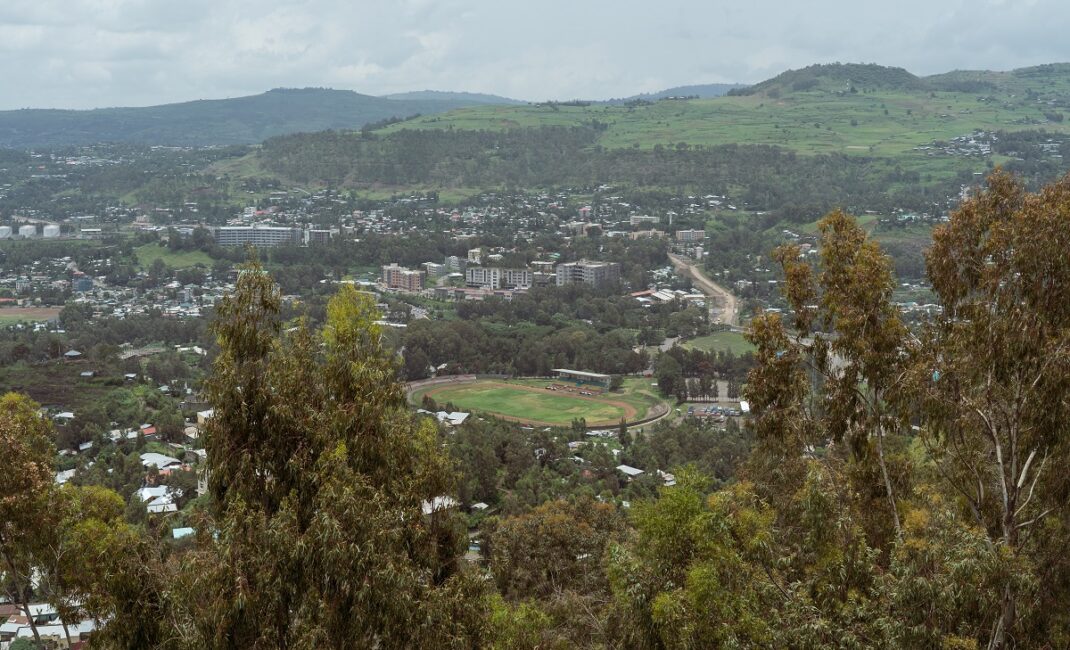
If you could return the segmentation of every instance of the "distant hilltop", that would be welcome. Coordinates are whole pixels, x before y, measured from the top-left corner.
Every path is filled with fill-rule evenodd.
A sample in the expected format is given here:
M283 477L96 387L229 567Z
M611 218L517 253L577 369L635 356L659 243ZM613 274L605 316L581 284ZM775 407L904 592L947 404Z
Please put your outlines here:
M956 71L923 77L917 76L902 68L873 64L833 63L829 64L817 64L796 70L788 70L768 80L749 86L731 89L726 93L732 95L753 95L758 94L774 97L780 95L813 91L837 92L896 91L912 91L916 92L935 91L976 93L1020 90L1026 92L1029 80L1045 76L1070 76L1070 63L1049 64L1018 69L1007 72L987 71Z
M436 116L458 110L497 107L521 109L533 103L489 94L426 90L379 96L326 88L278 88L256 95L225 99L201 100L155 106L80 110L32 109L0 111L0 148L21 149L76 146L107 142L184 146L255 144L273 137L297 133L372 128L418 116ZM880 92L922 93L949 92L1027 96L1043 92L1070 96L1070 63L1048 64L1004 72L982 71L955 71L921 78L904 69L873 64L816 64L784 73L750 86L723 83L688 85L616 99L550 102L545 106L633 105L675 98L712 100L723 95L771 97Z

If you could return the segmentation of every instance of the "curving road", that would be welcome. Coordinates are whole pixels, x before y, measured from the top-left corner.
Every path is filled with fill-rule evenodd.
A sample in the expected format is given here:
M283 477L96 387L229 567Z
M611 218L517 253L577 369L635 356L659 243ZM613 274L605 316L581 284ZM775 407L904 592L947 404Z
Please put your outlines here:
M687 258L670 253L668 257L679 274L692 279L694 286L710 298L711 322L726 324L732 326L739 326L739 314L738 299L724 287L711 280L702 270L699 265ZM716 317L712 317L712 313L715 306L720 308L720 312Z

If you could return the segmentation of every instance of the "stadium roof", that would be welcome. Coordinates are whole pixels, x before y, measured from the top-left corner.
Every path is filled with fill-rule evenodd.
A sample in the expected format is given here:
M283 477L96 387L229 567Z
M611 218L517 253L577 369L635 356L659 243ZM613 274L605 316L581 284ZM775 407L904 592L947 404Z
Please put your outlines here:
M552 369L553 372L558 373L564 373L575 376L584 377L603 379L609 379L611 375L570 369Z

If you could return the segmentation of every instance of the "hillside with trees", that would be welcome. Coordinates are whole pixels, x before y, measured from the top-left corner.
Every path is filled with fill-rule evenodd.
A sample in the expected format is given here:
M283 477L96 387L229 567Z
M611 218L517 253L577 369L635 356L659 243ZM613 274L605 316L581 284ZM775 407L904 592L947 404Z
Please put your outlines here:
M893 209L942 214L961 192L998 166L1020 175L1033 190L1065 173L1070 157L1070 122L1063 118L1070 105L1070 67L1059 64L1002 72L953 72L926 78L878 65L830 64L795 70L723 97L632 102L618 105L575 102L473 107L366 128L360 133L328 132L295 134L267 139L259 150L215 163L208 171L229 179L271 178L278 182L373 191L421 191L618 184L632 188L731 194L753 211L796 211L813 220L833 207L887 213Z

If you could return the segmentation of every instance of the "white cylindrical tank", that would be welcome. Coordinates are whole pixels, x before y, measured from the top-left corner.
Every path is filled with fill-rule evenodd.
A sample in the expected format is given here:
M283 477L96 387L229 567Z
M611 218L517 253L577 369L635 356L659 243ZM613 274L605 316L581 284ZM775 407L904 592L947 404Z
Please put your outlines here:
M60 234L60 226L55 224L44 225L43 232L43 236L46 238L58 238Z
M35 237L37 231L35 226L31 224L27 224L20 227L18 231L20 237L26 238L30 238Z
M0 239L7 239L11 237L12 233L12 228L9 226L0 226Z

